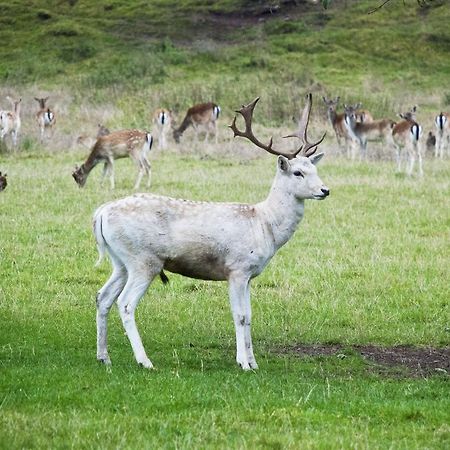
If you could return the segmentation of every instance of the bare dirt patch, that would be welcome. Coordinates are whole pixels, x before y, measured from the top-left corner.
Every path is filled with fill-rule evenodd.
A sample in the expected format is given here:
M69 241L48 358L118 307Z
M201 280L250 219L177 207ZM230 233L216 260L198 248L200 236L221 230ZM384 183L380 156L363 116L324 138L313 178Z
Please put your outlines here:
M423 347L415 347L403 345L388 347L381 347L372 345L358 346L344 346L335 344L325 345L307 345L300 344L282 349L282 353L293 353L301 357L310 356L314 357L323 356L336 356L344 359L349 352L361 355L370 365L370 369L383 373L390 373L396 375L402 375L414 377L418 377L427 376L433 374L450 374L450 347L441 348Z

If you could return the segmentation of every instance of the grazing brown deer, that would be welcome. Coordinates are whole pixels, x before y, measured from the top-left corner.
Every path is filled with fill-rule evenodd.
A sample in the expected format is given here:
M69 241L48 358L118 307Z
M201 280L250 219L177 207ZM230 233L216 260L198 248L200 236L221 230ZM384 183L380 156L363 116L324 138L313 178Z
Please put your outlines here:
M0 191L2 191L6 189L7 185L7 175L6 173L2 174L1 170L0 173Z
M4 139L6 135L10 134L12 139L13 145L15 147L17 146L17 142L18 134L20 130L21 126L21 120L20 116L21 104L22 99L21 98L16 101L9 97L7 98L10 102L12 106L12 110L6 111L0 111L0 139Z
M152 122L153 122L157 130L158 140L158 147L161 149L165 149L167 146L167 132L171 129L172 125L172 111L167 109L162 108L156 110L153 114Z
M116 301L121 319L132 347L136 361L147 369L153 366L144 349L135 321L135 309L154 278L165 270L193 278L228 282L230 300L236 335L236 360L243 370L258 369L253 351L251 331L250 281L260 274L274 255L293 235L303 217L306 199L324 200L330 192L318 176L316 165L324 154L314 154L324 137L317 142L308 142L307 129L313 97L309 94L299 124L299 131L293 135L302 142L292 154L273 149L272 140L266 145L254 136L252 129L253 112L258 99L238 111L244 118L246 130L240 131L236 125L236 116L231 126L235 136L245 137L258 147L277 156L276 174L267 198L256 204L222 203L190 201L150 194L138 194L102 205L95 211L93 226L100 257L108 252L113 268L112 275L97 294L97 359L106 364L111 364L107 348L107 322L110 309Z
M221 111L221 109L216 103L207 103L197 104L189 108L180 126L174 130L173 135L176 142L179 143L181 135L190 126L192 126L195 132L195 138L198 139L198 134L202 128L206 131L205 142L207 142L209 133L214 132L216 145L218 140L217 127L217 121Z
M415 121L417 106L414 106L411 110L405 113L400 113L399 115L403 120L399 122L393 127L392 132L393 141L397 156L397 171L401 172L403 152L405 150L408 161L406 172L408 175L412 175L413 170L416 158L418 159L419 175L423 175L422 159L421 150L419 143L419 139L422 132L422 127Z
M152 145L153 140L151 134L140 130L133 129L127 130L117 131L98 138L85 162L80 167L76 166L72 175L79 187L83 187L92 169L99 163L104 163L102 182L107 174L109 175L111 189L115 188L114 175L114 160L121 158L130 157L135 163L138 169L138 173L134 189L138 189L144 173L148 176L147 186L150 187L151 177L151 166L147 158Z
M46 104L49 97L39 98L35 97L34 99L39 103L40 110L36 113L36 119L38 126L40 130L40 140L42 144L45 136L45 131L48 129L52 130L56 123L56 118L55 114Z

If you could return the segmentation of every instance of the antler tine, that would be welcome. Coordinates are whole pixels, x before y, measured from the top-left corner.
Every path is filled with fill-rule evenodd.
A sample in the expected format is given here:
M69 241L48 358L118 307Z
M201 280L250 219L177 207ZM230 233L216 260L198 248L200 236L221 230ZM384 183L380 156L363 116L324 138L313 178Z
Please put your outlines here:
M286 153L275 150L272 146L273 144L273 138L271 137L268 146L259 141L255 136L252 130L252 124L254 108L259 100L258 96L254 101L247 105L243 105L240 110L235 111L240 114L241 114L244 119L245 123L245 131L240 131L237 127L236 123L237 117L235 116L230 127L234 133L234 137L238 136L243 137L248 139L257 146L263 149L272 154L279 156L284 156L289 159L294 158L296 154Z
M326 133L324 133L322 137L319 141L312 143L309 142L307 138L307 128L309 123L310 113L312 105L312 95L310 92L307 96L307 103L304 108L299 122L299 127L297 132L291 135L285 136L285 138L292 137L297 137L302 141L303 145L298 149L294 155L295 156L299 154L306 157L310 156L315 153L319 144L324 140Z

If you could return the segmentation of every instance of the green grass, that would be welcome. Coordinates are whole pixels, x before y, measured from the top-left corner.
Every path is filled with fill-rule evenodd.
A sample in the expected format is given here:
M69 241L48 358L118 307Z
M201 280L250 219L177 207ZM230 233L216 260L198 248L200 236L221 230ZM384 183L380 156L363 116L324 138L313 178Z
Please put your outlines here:
M379 373L372 364L350 351L343 360L335 355L301 358L278 351L295 343L322 343L432 346L441 347L449 344L448 183L449 162L426 161L424 180L395 176L392 162L352 163L330 157L320 165L320 175L333 194L325 202L308 202L304 220L296 234L252 285L254 348L261 370L245 374L236 367L234 333L225 283L203 282L172 275L168 287L155 280L137 310L137 322L148 353L157 370L151 373L137 367L115 309L110 316L110 353L113 365L110 371L95 360L95 294L109 275L109 263L93 269L97 255L91 231L92 211L102 202L130 194L135 174L130 160L117 162L116 192L98 189L99 169L93 172L84 191L77 188L69 175L74 162L81 160L82 154L64 153L54 155L25 153L17 157L3 157L1 168L9 173L9 186L0 196L1 225L0 256L0 448L357 448L447 448L450 442L447 375L438 373L418 378ZM153 192L172 196L220 201L259 201L267 194L275 168L274 157L246 160L181 156L170 151L153 157Z
M381 370L350 347L362 344L449 347L449 162L425 161L425 179L395 175L392 160L357 164L329 156L320 166L320 174L333 193L325 202L308 202L305 218L296 234L252 284L254 348L260 371L245 374L235 365L235 338L225 283L200 282L171 274L167 287L155 280L136 312L138 325L145 347L157 370L150 373L137 367L116 310L110 316L109 349L113 364L110 370L98 364L95 357L95 294L109 276L109 263L94 269L97 254L91 230L92 211L103 202L130 194L136 176L131 160L116 163L116 191L98 188L100 169L95 169L83 191L78 189L70 175L74 165L86 157L87 150L72 151L78 135L94 135L98 121L113 129L136 127L150 129L149 112L162 105L176 110L179 122L186 108L195 102L215 100L222 106L223 128L239 105L261 95L256 116L258 135L286 135L306 91L314 91L312 134L317 137L326 120L320 95L340 95L345 103L360 101L376 116L389 116L419 103L419 120L426 132L432 127L433 115L450 104L449 74L450 11L445 1L436 0L423 9L414 1L394 0L376 14L366 15L374 1L333 1L326 11L317 5L293 7L291 2L280 2L280 11L267 15L268 3L236 0L124 1L0 1L0 107L6 107L5 95L23 97L19 153L12 154L0 143L0 170L9 174L9 186L0 196L0 448L281 448L445 449L450 446L448 373L436 372L417 377L390 369ZM230 131L221 130L221 145L216 149L199 147L187 152L153 153L153 192L198 200L257 202L266 196L275 170L274 157L253 158L253 151L228 139ZM48 96L59 118L54 139L43 147L38 143L33 96ZM301 357L283 350L296 344L342 344L344 355Z

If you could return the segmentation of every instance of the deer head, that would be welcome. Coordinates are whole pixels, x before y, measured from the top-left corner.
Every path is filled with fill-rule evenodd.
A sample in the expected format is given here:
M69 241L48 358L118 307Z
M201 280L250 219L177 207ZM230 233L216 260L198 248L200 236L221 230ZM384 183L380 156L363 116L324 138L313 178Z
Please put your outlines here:
M340 100L340 96L337 96L334 100L332 99L327 99L324 95L322 98L324 102L327 107L327 110L330 112L336 112L336 108Z
M271 138L268 144L264 144L256 138L252 130L252 122L254 110L259 98L255 99L253 102L237 111L244 118L245 124L245 130L241 131L237 128L236 121L236 115L230 127L234 133L234 137L238 136L246 138L258 147L263 149L267 152L278 156L278 170L275 182L283 191L287 195L291 195L300 200L305 199L322 199L329 195L329 190L322 182L318 176L315 165L322 159L323 153L315 154L318 146L323 141L325 133L318 142L308 142L307 131L312 103L312 95L308 94L307 99L307 103L301 114L298 126L298 130L294 133L284 137L297 137L300 141L300 146L293 152L288 153L274 149L273 144L273 139Z
M98 125L97 138L103 136L105 136L110 134L110 130L102 124L100 123L98 123Z
M415 121L416 117L417 107L417 105L414 105L410 110L404 113L399 113L398 115L405 120L410 121Z
M86 183L88 174L84 170L83 166L79 167L76 164L74 171L72 172L72 176L80 188L84 187L85 183Z
M41 98L34 97L34 99L38 102L41 109L45 109L46 107L46 103L49 97Z

